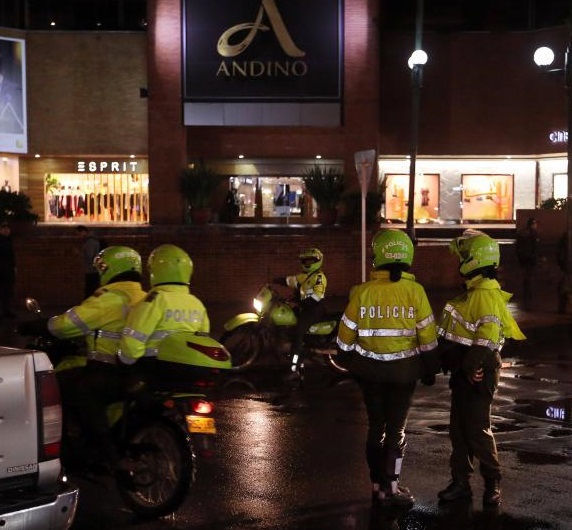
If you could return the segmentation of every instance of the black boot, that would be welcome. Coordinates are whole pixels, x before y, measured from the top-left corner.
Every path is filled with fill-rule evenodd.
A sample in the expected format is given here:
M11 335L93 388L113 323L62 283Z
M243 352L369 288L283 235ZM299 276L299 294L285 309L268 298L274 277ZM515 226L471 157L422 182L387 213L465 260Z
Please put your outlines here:
M500 481L497 479L485 479L485 488L483 496L483 506L498 506L501 502L501 498Z
M445 489L440 491L438 494L439 499L445 502L451 502L466 499L472 498L472 492L470 484L467 479L453 479L449 485Z

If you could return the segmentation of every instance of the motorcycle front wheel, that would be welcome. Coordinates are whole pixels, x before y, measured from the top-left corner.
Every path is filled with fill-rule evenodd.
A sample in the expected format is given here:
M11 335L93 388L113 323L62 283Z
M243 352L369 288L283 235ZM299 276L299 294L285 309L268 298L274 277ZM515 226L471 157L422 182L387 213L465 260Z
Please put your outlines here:
M245 326L236 328L223 334L220 341L231 354L232 364L232 370L237 371L241 371L251 366L258 356L260 349L260 340L258 336L252 332L252 328Z
M328 364L336 371L339 373L344 373L344 374L348 373L348 369L345 364L340 357L336 354L327 354L326 356Z
M126 505L135 513L144 518L155 518L167 515L175 511L183 502L194 480L195 466L193 452L182 430L165 422L156 421L145 425L135 430L129 438L128 446L133 469L129 470L129 476L118 479L118 489Z

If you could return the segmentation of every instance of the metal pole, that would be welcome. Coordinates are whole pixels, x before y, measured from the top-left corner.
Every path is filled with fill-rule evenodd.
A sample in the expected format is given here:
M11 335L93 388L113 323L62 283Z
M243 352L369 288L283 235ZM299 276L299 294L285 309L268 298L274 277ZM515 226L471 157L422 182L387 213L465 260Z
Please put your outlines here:
M422 84L422 65L413 65L411 77L412 93L411 126L410 153L409 186L406 231L414 243L416 240L414 222L415 174L416 172L416 160L418 148L419 113L420 103L420 91ZM415 50L421 49L422 43L423 9L423 0L417 0L416 24L415 43Z
M567 141L567 201L566 205L567 211L567 235L566 258L565 289L566 295L566 304L565 313L568 313L568 308L570 297L572 293L572 66L571 62L572 44L572 23L569 23L569 41L565 57L565 86L567 94L567 132L568 136Z

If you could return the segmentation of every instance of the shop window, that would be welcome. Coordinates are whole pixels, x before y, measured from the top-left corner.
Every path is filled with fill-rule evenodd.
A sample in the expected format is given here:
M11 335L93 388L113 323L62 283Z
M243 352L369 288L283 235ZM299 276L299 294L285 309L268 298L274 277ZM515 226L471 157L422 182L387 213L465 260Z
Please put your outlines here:
M553 198L556 199L566 198L568 195L568 175L565 173L553 174Z
M462 220L513 220L513 185L514 175L490 174L464 174L462 177Z
M416 176L415 181L414 208L414 219L418 222L432 222L439 218L439 174L421 174ZM406 221L407 217L409 193L409 174L386 174L385 209L385 218L392 220Z
M148 174L48 174L45 179L45 222L62 222L77 221L83 224L96 223L149 223L149 215Z
M303 211L304 195L304 189L302 178L298 177L231 177L230 182L231 188L235 189L238 198L240 218L252 218L257 217L257 208L261 208L261 217L266 218L278 217L301 216Z

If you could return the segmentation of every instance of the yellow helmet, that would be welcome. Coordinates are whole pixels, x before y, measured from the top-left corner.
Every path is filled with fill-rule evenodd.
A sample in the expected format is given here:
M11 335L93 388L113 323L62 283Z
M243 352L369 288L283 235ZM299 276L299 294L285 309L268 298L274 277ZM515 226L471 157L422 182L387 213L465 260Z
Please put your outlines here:
M401 230L395 229L382 229L375 234L372 241L373 259L373 265L375 269L390 264L404 264L408 268L411 266L414 255L414 246L409 236Z
M132 271L141 274L142 270L142 263L140 254L133 249L125 246L112 246L100 251L94 259L93 264L99 274L101 286L107 285L112 279L120 274Z
M303 272L310 273L318 270L322 267L323 261L323 255L321 251L317 248L311 248L302 252L299 257Z
M181 248L171 244L164 244L153 250L148 259L148 265L151 287L161 284L189 284L193 271L193 262L187 253Z
M492 238L486 234L478 230L468 229L460 237L453 239L450 245L450 251L458 257L460 261L459 271L464 277L477 270L488 267L498 268L500 261L500 251L498 243Z

